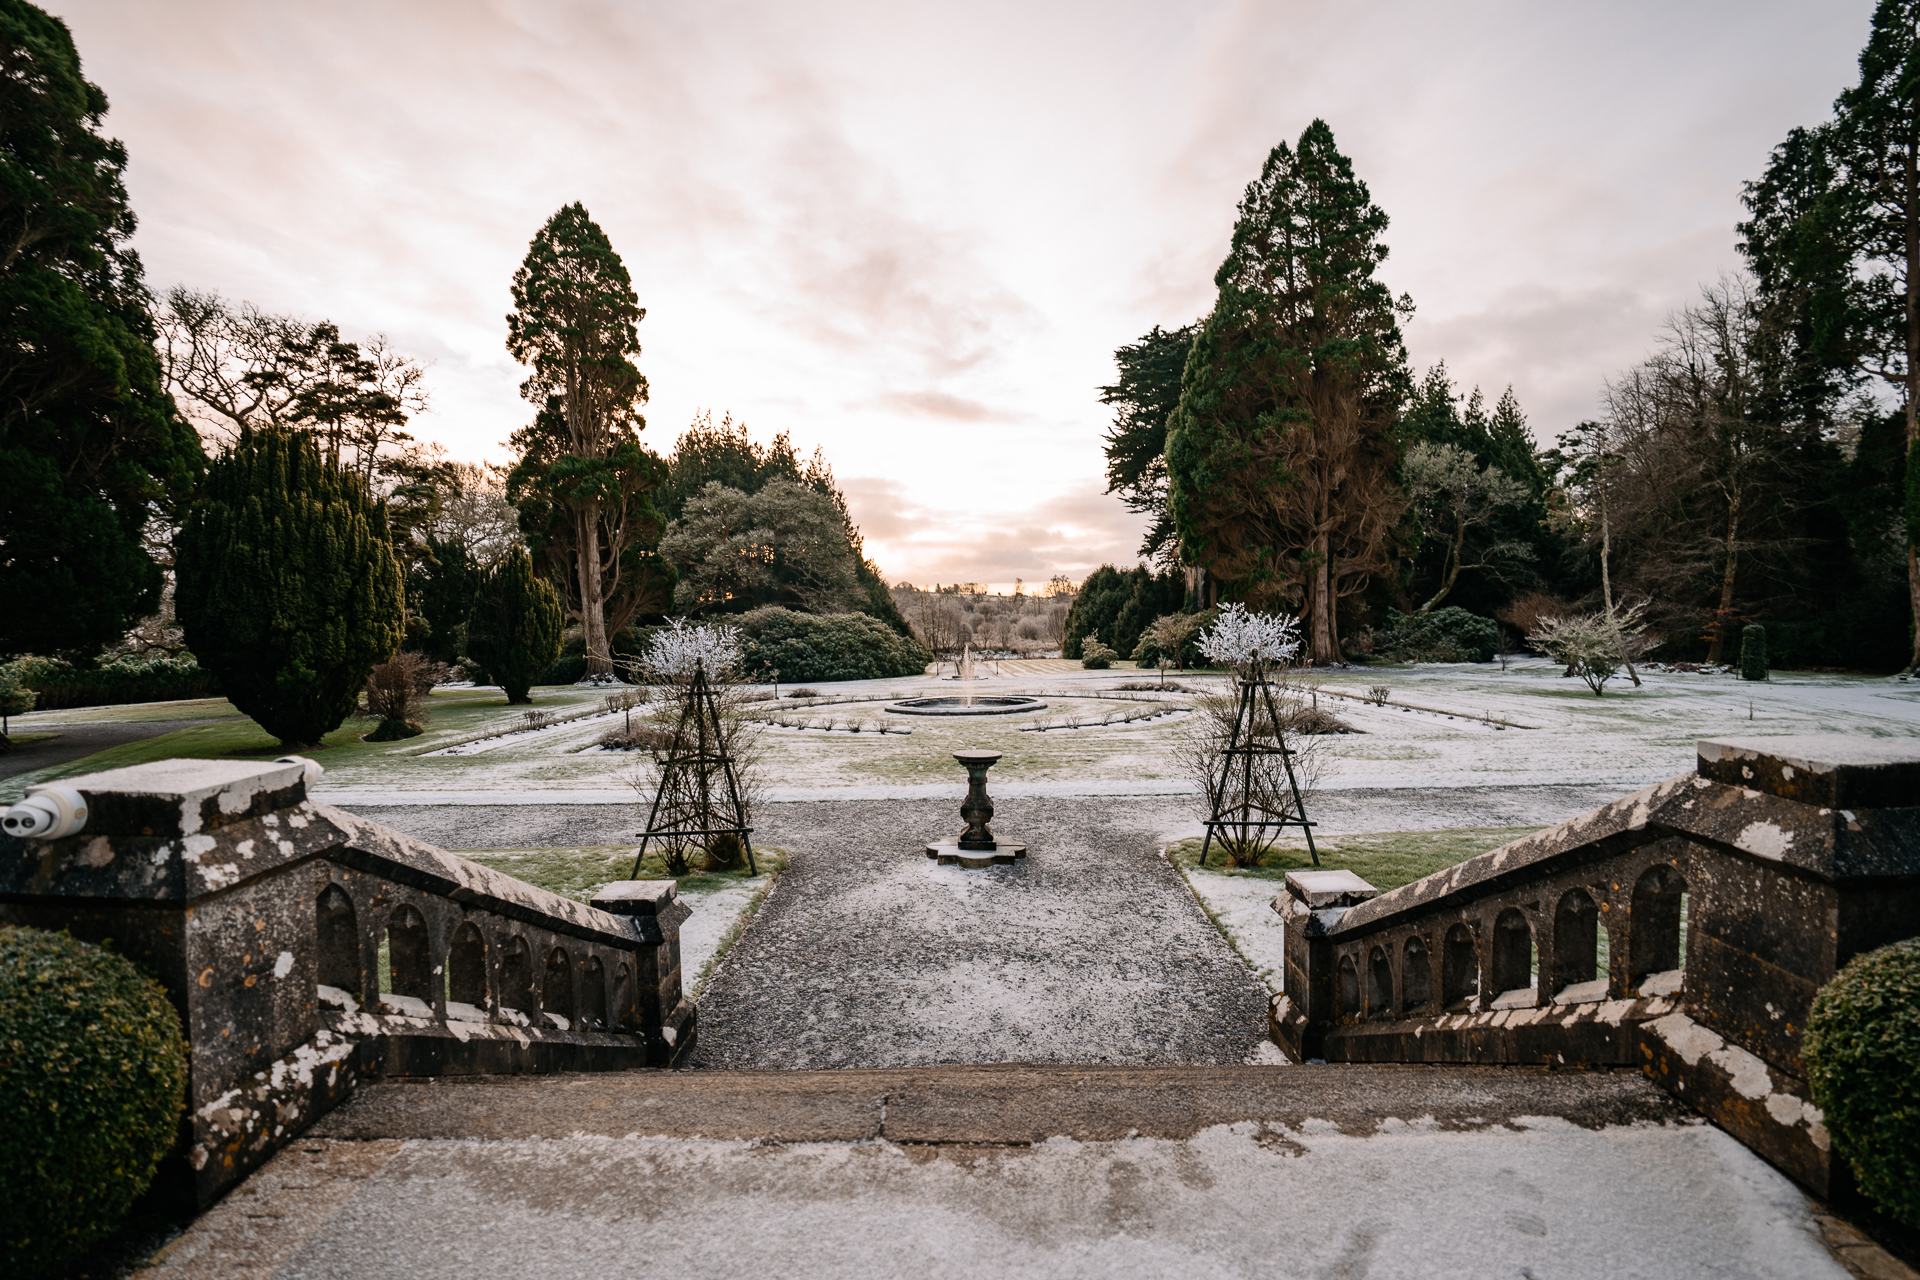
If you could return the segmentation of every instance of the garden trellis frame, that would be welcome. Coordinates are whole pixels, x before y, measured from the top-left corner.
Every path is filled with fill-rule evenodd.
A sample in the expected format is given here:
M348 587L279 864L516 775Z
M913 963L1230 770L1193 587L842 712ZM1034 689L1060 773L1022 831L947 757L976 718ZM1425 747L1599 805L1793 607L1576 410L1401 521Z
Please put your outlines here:
M1303 830L1313 866L1320 866L1317 852L1292 763L1293 752L1286 745L1282 724L1275 707L1264 663L1256 659L1239 681L1239 697L1228 745L1222 753L1219 781L1210 783L1209 814L1199 865L1204 868L1214 837L1229 840L1228 831L1236 832L1242 849L1255 839L1254 833L1296 826ZM1262 762L1277 757L1287 783L1278 808L1272 804L1271 768ZM1255 731L1254 718L1263 706L1270 722L1272 742L1263 741ZM1236 772L1240 783L1236 800L1228 801Z
M659 839L677 841L699 836L703 843L726 833L740 837L752 876L758 874L735 770L702 660L696 660L694 674L661 771L661 777L630 877L637 878L649 841ZM715 797L716 781L724 782L724 797ZM727 814L716 814L716 798L727 806ZM714 820L731 816L732 822Z

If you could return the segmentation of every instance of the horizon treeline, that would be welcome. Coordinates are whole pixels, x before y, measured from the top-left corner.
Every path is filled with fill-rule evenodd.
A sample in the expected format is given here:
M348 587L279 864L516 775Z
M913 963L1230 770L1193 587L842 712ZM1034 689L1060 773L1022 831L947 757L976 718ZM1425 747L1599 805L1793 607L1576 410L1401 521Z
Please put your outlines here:
M1117 379L1099 393L1114 415L1105 442L1107 489L1151 521L1138 553L1153 568L1186 570L1181 606L1192 611L1234 599L1301 617L1309 661L1336 662L1411 619L1448 607L1502 620L1521 635L1542 616L1641 605L1655 656L1724 662L1747 623L1764 623L1775 664L1891 671L1920 661L1920 469L1906 465L1917 438L1920 326L1911 325L1920 278L1904 247L1920 238L1920 195L1903 177L1920 135L1920 103L1900 89L1917 54L1915 0L1882 0L1860 61L1861 82L1840 95L1831 122L1792 131L1743 194L1750 217L1737 228L1746 270L1702 285L1698 300L1671 314L1647 358L1596 387L1601 413L1538 443L1510 386L1489 406L1482 390L1456 388L1443 362L1416 375L1401 338L1415 304L1381 280L1388 220L1322 120L1275 149L1243 197L1211 311L1195 323L1152 330L1115 351Z

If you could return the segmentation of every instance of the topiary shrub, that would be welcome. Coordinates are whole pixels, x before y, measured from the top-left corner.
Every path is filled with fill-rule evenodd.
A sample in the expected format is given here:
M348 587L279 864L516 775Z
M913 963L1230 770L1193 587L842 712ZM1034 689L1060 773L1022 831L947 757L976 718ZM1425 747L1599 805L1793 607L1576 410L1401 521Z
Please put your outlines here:
M372 497L363 478L320 449L310 433L270 428L243 430L238 441L213 462L176 538L176 611L188 645L233 705L290 748L317 744L352 713L371 668L393 655L403 635L404 595L400 567L392 553L385 504Z
M890 678L922 674L933 656L916 640L902 635L881 621L861 613L815 615L775 607L767 607L748 612L738 619L742 636L741 669L748 678L765 680L776 670L781 681L798 683Z
M1499 626L1495 621L1456 607L1447 607L1425 615L1406 615L1390 610L1388 624L1374 635L1377 652L1396 661L1425 662L1489 662L1498 653L1500 644Z
M1118 657L1117 652L1096 638L1089 637L1083 640L1081 653L1083 669L1109 669L1114 659Z
M1769 663L1765 628L1758 624L1750 624L1744 627L1742 634L1742 645L1739 664L1742 678L1751 681L1765 681L1768 677Z
M1920 937L1888 946L1853 959L1815 998L1803 1048L1813 1100L1823 1112L1835 1146L1852 1167L1862 1191L1892 1217L1911 1227L1920 1228Z
M580 657L576 668L562 679L554 678L560 654L564 619L561 603L552 586L537 575L525 550L516 546L483 578L468 620L468 644L470 653L502 689L510 704L528 704L531 684L573 683L583 676L588 662Z
M0 926L0 1252L24 1275L50 1273L116 1227L128 1208L149 1183L159 1160L172 1146L184 1100L188 1061L178 1018L160 985L115 952L55 933Z

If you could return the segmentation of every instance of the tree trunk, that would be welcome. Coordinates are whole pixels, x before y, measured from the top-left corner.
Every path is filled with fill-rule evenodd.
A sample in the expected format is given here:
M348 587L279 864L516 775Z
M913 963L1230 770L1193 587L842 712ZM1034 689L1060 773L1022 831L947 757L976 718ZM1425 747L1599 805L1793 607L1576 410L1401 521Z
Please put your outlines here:
M1323 530L1315 535L1313 547L1315 562L1309 590L1310 661L1315 665L1329 665L1338 660L1334 637L1332 613L1333 609L1332 586L1329 558L1329 535Z
M1461 563L1464 547L1465 528L1462 524L1457 534L1446 563L1446 573L1436 593L1416 610L1414 617L1425 616L1450 593L1462 569Z
M581 597L581 616L588 675L612 673L612 665L605 627L604 606L601 577L598 512L589 507L577 511L579 560L578 569Z
M1739 519L1739 497L1737 489L1731 497L1726 537L1725 566L1714 635L1706 660L1710 664L1718 664L1722 659L1733 599L1737 562L1736 542Z
M1905 373L1907 444L1906 468L1907 494L1913 494L1916 482L1916 467L1920 467L1920 377L1920 299L1915 298L1920 286L1920 157L1911 138L1904 148L1905 174L1905 250L1906 362ZM1907 503L1909 587L1914 625L1914 645L1908 673L1920 675L1920 529L1912 524L1914 504L1910 496Z
M1613 598L1611 593L1609 569L1610 551L1610 526L1604 477L1599 484L1600 511L1602 522L1602 542L1601 571L1603 590L1603 605L1610 615L1613 609Z

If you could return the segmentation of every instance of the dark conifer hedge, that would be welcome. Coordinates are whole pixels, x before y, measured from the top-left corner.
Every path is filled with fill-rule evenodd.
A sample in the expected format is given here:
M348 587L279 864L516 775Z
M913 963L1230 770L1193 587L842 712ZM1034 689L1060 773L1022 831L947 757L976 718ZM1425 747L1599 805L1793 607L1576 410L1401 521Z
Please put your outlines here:
M351 715L371 668L392 656L401 639L403 608L402 572L389 547L385 508L370 497L362 480L322 454L309 436L278 429L245 432L233 448L210 465L202 495L190 509L177 543L176 609L189 646L235 706L288 746L312 746Z

